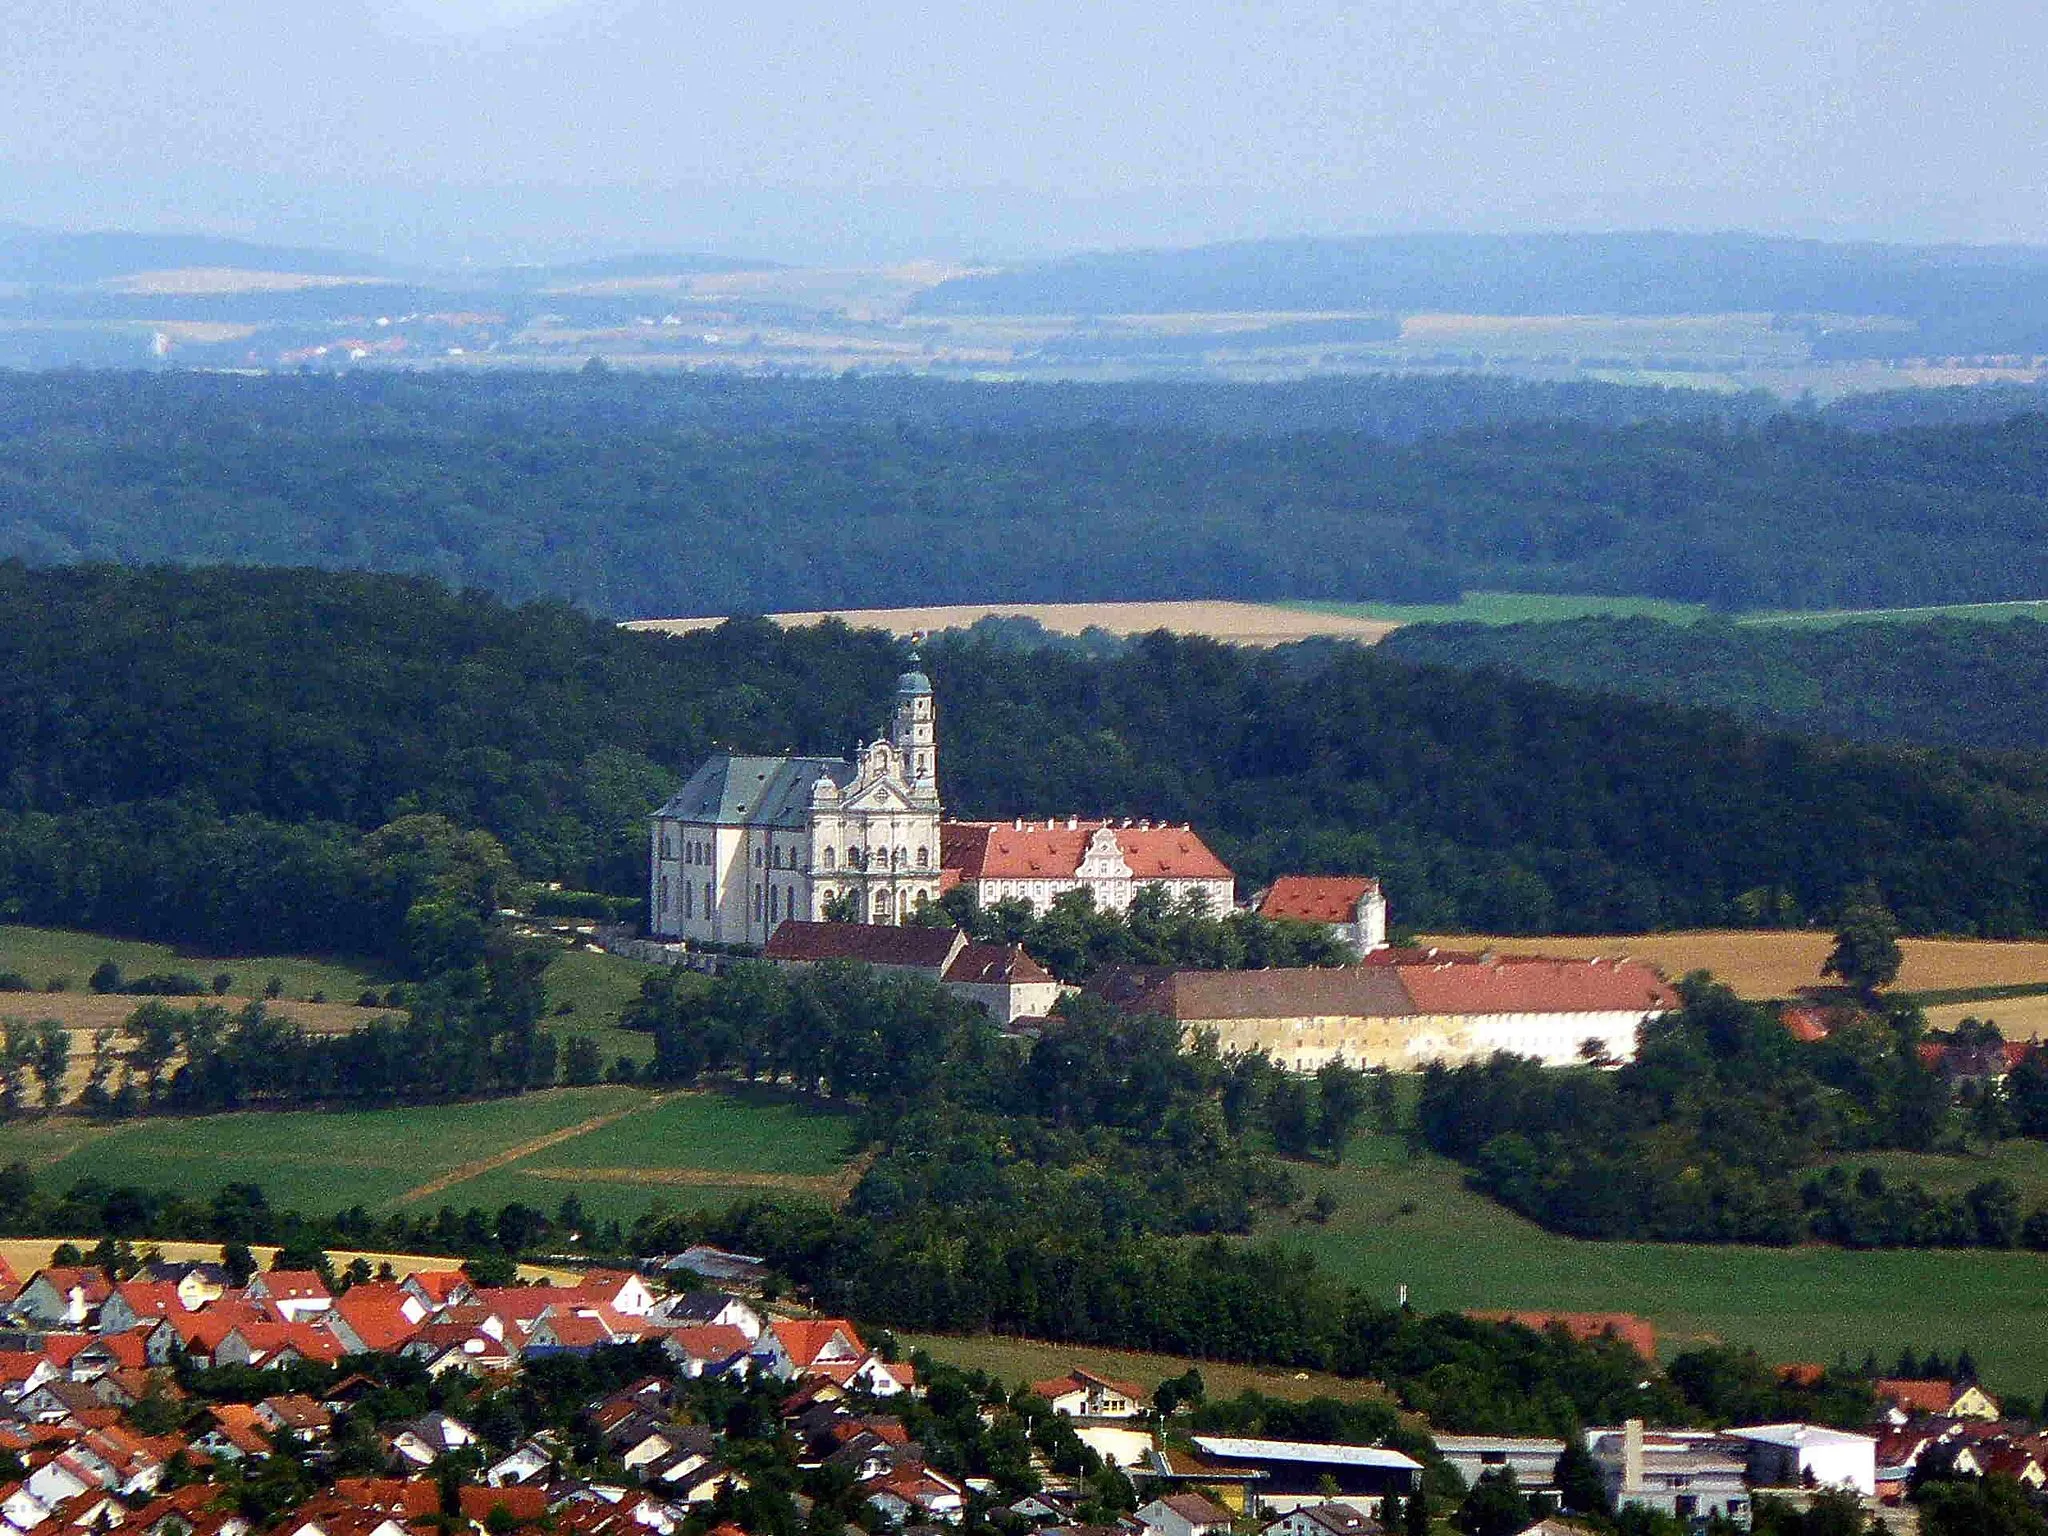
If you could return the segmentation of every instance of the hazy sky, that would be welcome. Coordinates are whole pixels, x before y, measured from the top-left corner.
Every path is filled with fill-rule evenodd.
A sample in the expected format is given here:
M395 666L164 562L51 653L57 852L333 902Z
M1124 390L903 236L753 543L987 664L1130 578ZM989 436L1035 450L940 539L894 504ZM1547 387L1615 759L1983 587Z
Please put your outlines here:
M709 248L799 259L987 255L1242 236L1426 228L1737 228L1840 236L2048 241L2048 120L2038 68L2048 36L2042 8L2016 0L1395 0L1366 4L1207 0L984 3L632 0L0 0L0 217L47 225L197 229L484 259L581 249Z

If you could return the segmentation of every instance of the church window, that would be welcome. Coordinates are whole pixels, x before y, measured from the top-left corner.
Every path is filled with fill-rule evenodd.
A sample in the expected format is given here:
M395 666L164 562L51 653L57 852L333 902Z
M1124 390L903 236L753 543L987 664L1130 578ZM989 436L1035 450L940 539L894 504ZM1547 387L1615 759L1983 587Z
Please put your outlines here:
M757 869L763 866L763 854L761 849L756 848L754 852L754 864Z
M761 919L763 912L763 891L757 887L753 893L753 917L757 920Z
M694 884L686 881L683 886L683 914L686 919L694 918Z
M929 868L929 848L921 845L917 850L916 859L916 866L920 869Z
M714 885L710 882L706 882L704 886L705 894L704 898L705 916L710 917L714 909Z
M830 870L834 869L836 864L836 857L835 850L828 846L823 850L824 869Z
M659 907L665 913L671 905L671 893L670 880L667 875L663 875L659 882Z
M779 920L780 916L780 888L771 886L768 893L768 916L771 922Z

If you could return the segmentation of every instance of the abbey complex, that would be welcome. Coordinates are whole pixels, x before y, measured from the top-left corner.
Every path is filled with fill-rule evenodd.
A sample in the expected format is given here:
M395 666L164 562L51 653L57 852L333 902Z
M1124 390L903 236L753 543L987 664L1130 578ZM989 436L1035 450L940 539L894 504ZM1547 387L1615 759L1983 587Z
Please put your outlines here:
M659 939L764 945L780 922L843 916L874 924L900 924L956 886L966 886L983 905L1015 897L1043 913L1063 891L1086 888L1100 907L1123 911L1139 887L1159 883L1174 897L1198 890L1217 914L1231 910L1235 897L1234 875L1189 827L1065 817L992 823L946 820L939 795L937 726L931 681L914 663L898 682L888 735L861 747L853 759L715 754L654 815L651 836L650 933Z
M1174 900L1194 892L1218 915L1237 905L1234 875L1189 826L1059 816L986 823L946 819L939 792L937 723L931 682L915 662L898 678L888 734L845 758L714 754L651 818L650 936L658 945L745 944L779 964L801 965L836 957L925 974L985 1003L1003 1024L1043 1013L1064 989L1016 946L969 945L956 933L920 929L889 935L954 888L967 888L981 905L1018 899L1042 914L1065 891L1087 890L1099 908L1126 911L1138 889L1157 884ZM1170 1019L1234 1052L1261 1050L1282 1066L1310 1072L1329 1061L1414 1071L1430 1061L1482 1060L1503 1049L1555 1065L1633 1057L1640 1025L1678 1002L1661 975L1635 961L1555 959L1389 947L1386 901L1376 880L1359 876L1282 876L1257 901L1262 915L1320 924L1349 946L1358 963L1333 968L1220 972L1156 970L1127 1004Z

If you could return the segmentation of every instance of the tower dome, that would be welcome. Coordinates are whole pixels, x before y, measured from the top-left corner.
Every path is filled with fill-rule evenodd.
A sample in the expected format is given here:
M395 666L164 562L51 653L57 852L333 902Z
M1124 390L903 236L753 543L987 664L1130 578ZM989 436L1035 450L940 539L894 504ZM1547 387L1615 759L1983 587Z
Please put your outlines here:
M929 677L921 670L921 657L914 649L908 657L909 669L899 675L895 691L900 695L930 695L933 691Z

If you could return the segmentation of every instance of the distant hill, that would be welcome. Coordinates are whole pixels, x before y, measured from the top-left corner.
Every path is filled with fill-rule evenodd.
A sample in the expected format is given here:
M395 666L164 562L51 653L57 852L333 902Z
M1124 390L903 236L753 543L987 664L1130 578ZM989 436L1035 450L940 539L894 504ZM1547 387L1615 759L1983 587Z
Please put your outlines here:
M88 284L137 272L199 267L214 267L327 276L379 275L388 271L387 264L366 255L322 249L289 247L202 235L132 233L119 231L63 232L0 224L0 281L60 285Z
M1908 323L1889 332L1813 324L1817 343L1839 356L1878 355L1912 344L2048 348L2048 248L1844 244L1751 235L1656 233L1487 235L1435 234L1250 241L1182 249L1095 253L948 280L918 297L916 308L933 314L1080 314L1303 311L1442 312L1506 315L1731 313L1754 312L1806 316L1892 316Z
M706 253L678 253L644 252L602 257L564 263L543 264L502 269L486 275L486 280L496 279L513 286L564 281L596 281L744 271L781 270L781 264L758 259L730 257Z

